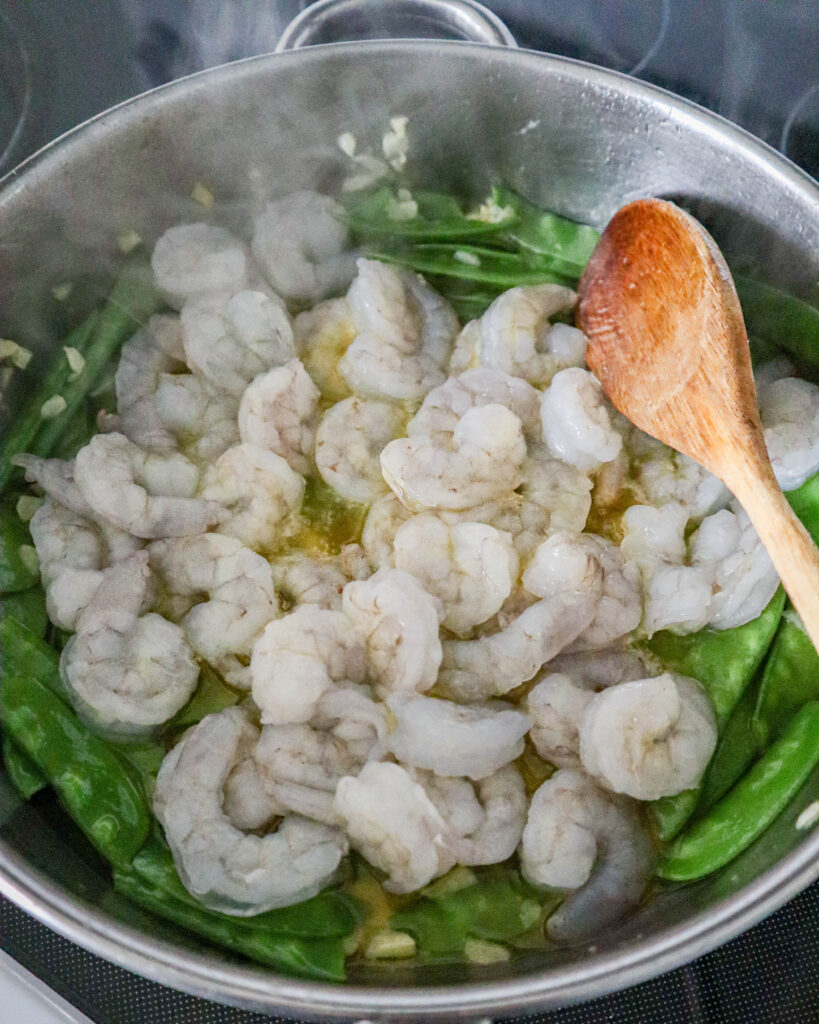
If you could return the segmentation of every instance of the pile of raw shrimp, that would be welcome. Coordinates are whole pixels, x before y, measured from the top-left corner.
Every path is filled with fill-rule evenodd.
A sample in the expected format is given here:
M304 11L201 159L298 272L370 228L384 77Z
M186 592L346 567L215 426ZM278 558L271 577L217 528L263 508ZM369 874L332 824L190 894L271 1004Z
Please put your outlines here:
M547 926L553 938L570 940L606 926L640 902L656 858L639 804L697 786L718 734L710 701L698 681L663 671L634 643L657 632L732 628L759 616L779 585L776 574L747 517L720 482L693 462L640 433L614 411L584 363L585 336L567 323L577 295L554 284L511 288L463 328L447 302L414 272L355 256L333 199L303 191L268 204L256 221L249 245L221 227L199 223L172 227L157 242L152 259L155 282L175 312L156 316L124 346L116 373L117 410L73 460L18 459L48 496L30 523L54 624L71 633L60 668L75 707L96 726L116 734L148 732L172 718L196 689L202 663L208 663L243 699L184 732L161 766L152 803L186 888L206 906L242 916L302 901L333 882L350 848L381 872L388 892L413 893L458 865L488 865L516 857L528 883L569 893ZM780 484L792 490L819 468L819 391L778 362L763 369L757 380L766 439ZM360 539L332 555L302 543L304 481L317 475L344 501L368 507ZM520 770L524 750L544 768L534 785Z

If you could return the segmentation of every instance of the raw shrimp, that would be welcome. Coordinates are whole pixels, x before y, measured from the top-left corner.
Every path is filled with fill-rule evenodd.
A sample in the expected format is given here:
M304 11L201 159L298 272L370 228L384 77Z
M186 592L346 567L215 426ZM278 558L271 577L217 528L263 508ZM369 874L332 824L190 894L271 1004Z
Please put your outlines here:
M541 400L541 420L544 440L552 455L582 470L591 471L616 458L622 447L622 437L613 424L609 406L598 381L589 371L575 366L555 373Z
M458 329L458 319L448 303L417 274L364 258L357 260L358 275L351 285L347 298L359 333L339 361L338 368L353 392L374 397L407 400L421 400L430 389L443 382L452 344Z
M78 710L96 724L119 731L143 730L167 721L186 703L196 686L199 670L182 628L153 613L140 614L150 599L151 576L147 552L142 551L105 571L102 581L90 601L77 618L76 632L63 650L60 666L61 675Z
M524 747L523 737L532 725L529 717L507 704L496 702L481 706L468 706L430 697L393 694L386 702L397 722L390 738L390 750L400 762L431 771L440 776L466 776L474 780L486 778L520 755Z
M237 916L247 916L308 899L331 882L348 847L342 832L296 815L287 815L274 833L261 836L243 833L231 823L223 807L225 785L232 770L255 744L259 734L242 709L232 708L207 717L189 731L165 758L157 778L153 804L155 814L162 825L184 886L207 907Z
M212 392L200 377L189 373L160 375L154 398L155 407L160 420L176 439L180 447L196 461L210 463L240 440L237 421L239 400L226 392Z
M658 673L654 668L654 659L645 651L633 648L616 646L610 649L591 652L565 653L550 662L548 671L567 675L576 685L597 690L622 682L643 679Z
M217 525L222 518L222 510L214 501L194 497L199 481L199 469L181 453L163 454L146 452L118 433L96 435L76 455L74 470L75 481L84 498L98 517L131 534L148 539L201 533Z
M660 506L670 501L680 504L692 518L698 519L721 508L730 500L730 493L722 482L693 459L666 446L632 427L628 435L627 444L634 457L636 477L649 505Z
M277 559L271 565L275 585L283 598L292 605L311 604L322 608L341 610L341 596L343 588L350 579L342 569L338 558L330 556L319 559L300 552L293 553Z
M46 606L50 620L61 629L73 631L79 614L92 598L103 578L104 555L102 537L92 522L48 497L28 524L38 556L41 579L46 592Z
M622 514L625 534L620 546L622 552L626 559L636 565L642 571L651 571L659 563L672 564L682 564L686 554L684 533L688 520L688 512L680 502L667 502L660 508L644 505L632 505Z
M512 856L519 843L526 820L528 801L523 779L514 765L508 765L476 783L460 778L444 778L424 772L416 772L415 775L451 830L449 845L458 864L471 865L484 865L502 862Z
M248 741L243 747L244 757L240 752L237 762L224 782L222 808L231 825L241 831L267 830L275 818L285 816L288 811L266 779L254 756L255 746L248 730Z
M381 452L381 467L384 478L394 492L409 509L416 511L426 508L465 509L499 497L516 488L521 480L520 468L525 458L526 450L520 418L498 403L470 408L458 421L448 446L437 445L430 437L418 436L391 441Z
M636 628L642 617L642 605L639 584L639 572L633 564L626 563L619 549L604 538L593 534L572 535L568 533L560 532L552 535L552 545L540 545L523 575L523 585L531 592L541 597L548 596L540 591L540 578L550 580L552 575L551 562L555 557L562 557L563 546L558 544L558 538L578 548L585 548L590 559L598 563L602 572L602 588L598 607L594 620L571 645L571 650L586 650L606 647Z
M324 609L311 605L302 605L283 617L268 624L254 646L250 664L253 697L260 710L262 722L268 724L300 724L310 721L323 694L335 686L364 682L366 677L366 655L363 637L343 612Z
M338 363L358 333L349 304L345 298L327 300L297 315L293 324L297 348L306 369L326 400L337 403L351 394L350 389L338 369Z
M643 630L650 636L659 630L668 628L680 632L693 632L707 624L712 590L708 574L701 566L685 566L686 548L684 533L688 518L687 508L677 502L669 502L657 509L650 506L634 505L626 510L622 518L625 535L620 547L627 561L637 565L641 573L644 598Z
M591 508L592 480L588 473L551 456L543 446L529 444L527 457L522 467L522 484L520 492L525 501L532 503L548 511L548 532L563 530L577 534L583 530Z
M599 561L586 545L567 535L551 537L541 545L536 569L524 575L525 587L542 598L522 612L500 632L468 641L445 641L443 661L438 686L443 693L458 700L475 701L503 694L534 677L538 670L570 644L593 622L598 610L603 584L603 571Z
M465 324L455 339L449 363L449 371L450 377L457 377L467 371L480 368L481 364L481 319L474 319Z
M185 303L181 314L186 360L191 370L201 374L212 388L239 397L253 378L271 368L285 363L296 355L293 330L287 313L268 296L260 292L245 290L232 295L210 296Z
M480 365L492 367L525 379L540 387L547 385L556 372L566 367L578 367L584 364L586 339L582 332L565 324L550 324L549 317L572 308L578 296L570 289L552 284L534 286L509 288L494 301L480 319L480 338L479 357Z
M153 252L151 263L157 285L178 309L188 299L219 293L234 294L248 285L248 254L244 245L225 229L199 223L171 227L158 239Z
M91 507L75 482L75 460L66 460L54 458L48 459L25 453L14 455L12 461L14 465L24 469L27 482L34 483L57 502L79 515L89 517L93 515Z
M467 635L472 627L496 614L510 593L518 575L518 559L509 535L483 523L467 522L449 525L430 513L415 516L398 529L394 541L395 567L413 575L427 591L439 599L445 611L443 625L457 635Z
M610 790L644 800L653 800L697 786L716 746L717 736L716 721L711 703L699 683L685 676L664 673L653 678L623 683L610 687L594 697L585 709L580 725L580 755L585 769Z
M311 472L316 441L315 420L320 398L319 391L298 359L292 360L255 378L242 395L238 416L238 423L241 440L272 451L283 457L295 472L305 474Z
M366 504L371 503L388 490L381 473L379 455L386 444L402 433L406 423L406 416L400 407L388 402L350 397L332 406L322 416L316 435L315 458L320 475L337 493L348 500Z
M469 409L490 404L503 405L519 417L526 437L534 436L540 429L539 408L540 396L536 389L523 380L491 368L482 368L464 372L460 377L451 377L444 383L430 391L426 396L418 412L408 424L407 432L410 437L425 436L444 444L449 443L460 419Z
M529 734L540 756L545 760L562 767L581 767L579 725L583 714L595 690L612 686L621 682L644 679L653 674L647 658L636 650L621 648L606 650L560 655L549 663L547 671L524 698L523 708L535 722Z
M236 538L209 532L198 536L156 541L149 548L151 564L171 592L196 602L180 622L194 651L217 669L230 684L249 690L251 683L248 661L256 639L266 624L278 615L279 609L270 566L262 556L244 546Z
M451 831L421 785L413 781L407 771L398 765L384 762L371 762L355 777L342 778L337 787L334 806L353 847L368 861L390 876L382 883L388 891L402 893L415 891L450 869L456 863L451 847Z
M364 551L371 566L375 569L394 566L393 545L398 529L411 518L411 514L393 493L389 492L373 503L364 522L361 541Z
M737 502L731 502L731 510L724 509L704 519L691 541L693 566L698 566L711 575L713 582L713 595L710 602L708 622L714 629L731 629L758 617L774 595L780 581L769 555L744 510Z
M91 519L72 510L48 497L30 520L29 528L38 556L42 581L46 590L46 604L50 620L61 629L73 631L79 614L88 604L103 578L103 570L114 563L129 557L142 547L142 541L114 528L104 528Z
M266 789L283 808L331 824L337 823L333 800L337 785L342 776L357 774L367 761L381 759L386 749L388 732L387 711L384 705L374 701L361 689L342 687L327 691L319 700L310 723L279 726L264 726L254 757Z
M179 331L178 318L160 315L151 318L147 328L139 331L123 346L114 379L120 431L138 446L173 452L177 448L176 438L163 421L155 402L156 392L162 376L184 367L178 357L169 355L156 340L159 335L172 336Z
M550 938L568 943L582 941L619 922L638 906L654 869L655 857L650 841L642 827L636 806L626 798L614 796L600 789L583 773L569 769L560 769L538 789L532 798L520 848L521 866L524 875L534 886L575 890L548 920L547 931Z
M353 254L347 249L348 233L342 219L343 209L331 197L304 189L268 203L255 222L251 250L275 290L290 303L310 305L346 287L354 273Z
M791 377L760 385L758 392L758 400L766 445L777 480L783 490L788 491L796 489L819 470L819 387L807 381Z
M210 503L218 503L226 514L220 520L220 532L238 538L246 546L255 550L268 551L275 548L286 531L289 519L300 507L304 490L304 479L290 467L284 459L272 452L244 442L225 451L214 464L206 469L200 496Z
M594 693L578 685L569 676L558 673L548 673L526 695L523 706L533 722L529 735L540 757L546 761L563 768L581 768L579 727L582 716Z
M37 483L55 502L92 523L101 535L107 552L105 562L110 565L129 557L144 546L145 541L96 516L92 508L74 480L75 460L43 459L29 454L22 454L14 457L14 464L25 468L27 481Z
M414 577L397 569L380 570L367 580L350 582L343 590L342 606L349 620L365 638L369 672L378 697L394 691L425 691L435 683L442 656L439 627L442 612L440 602L421 587Z
M335 687L325 692L317 703L311 722L315 728L327 730L346 744L349 751L363 764L367 761L381 759L387 751L389 734L388 715L385 705L372 699L367 688L363 686Z
M265 725L254 753L264 788L282 808L331 825L337 824L333 801L338 782L343 776L356 774L362 765L345 744L330 733L314 729L306 724Z

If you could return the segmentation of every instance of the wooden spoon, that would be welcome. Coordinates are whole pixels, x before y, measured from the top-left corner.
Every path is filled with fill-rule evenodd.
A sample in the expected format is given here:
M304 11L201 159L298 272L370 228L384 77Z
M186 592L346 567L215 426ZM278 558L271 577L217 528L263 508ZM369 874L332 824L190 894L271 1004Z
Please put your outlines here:
M587 362L615 407L643 431L696 460L722 480L743 505L762 540L815 647L819 650L819 551L791 509L777 484L766 449L759 417L746 331L737 294L727 264L713 239L695 219L670 202L646 198L619 209L607 226L579 284L578 326L588 335Z

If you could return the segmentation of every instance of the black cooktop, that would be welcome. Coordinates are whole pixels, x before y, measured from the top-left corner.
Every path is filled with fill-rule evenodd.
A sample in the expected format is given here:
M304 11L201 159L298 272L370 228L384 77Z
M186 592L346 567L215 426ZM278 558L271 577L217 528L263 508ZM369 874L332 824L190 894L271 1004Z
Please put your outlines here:
M738 123L783 152L812 175L819 176L819 0L488 0L487 4L506 21L520 45L587 60L637 76L681 94ZM272 50L285 24L307 4L295 0L0 0L0 174L79 121L143 90L209 66ZM654 1024L806 1024L819 1020L819 883L758 927L695 963L625 992L551 1014L515 1020L559 1024L647 1023ZM7 901L0 899L0 945L99 1024L242 1024L269 1019L182 995L113 967L50 932Z

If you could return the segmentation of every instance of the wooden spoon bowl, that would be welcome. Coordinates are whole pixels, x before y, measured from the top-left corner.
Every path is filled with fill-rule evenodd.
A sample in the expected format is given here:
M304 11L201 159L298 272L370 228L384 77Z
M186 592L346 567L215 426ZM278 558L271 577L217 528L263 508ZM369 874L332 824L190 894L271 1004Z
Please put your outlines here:
M577 324L589 337L586 359L613 405L641 430L695 459L724 482L746 509L814 643L819 650L819 551L789 506L776 481L766 449L758 411L747 336L738 297L727 264L713 239L695 219L672 203L654 198L631 202L616 213L605 230L580 280Z

